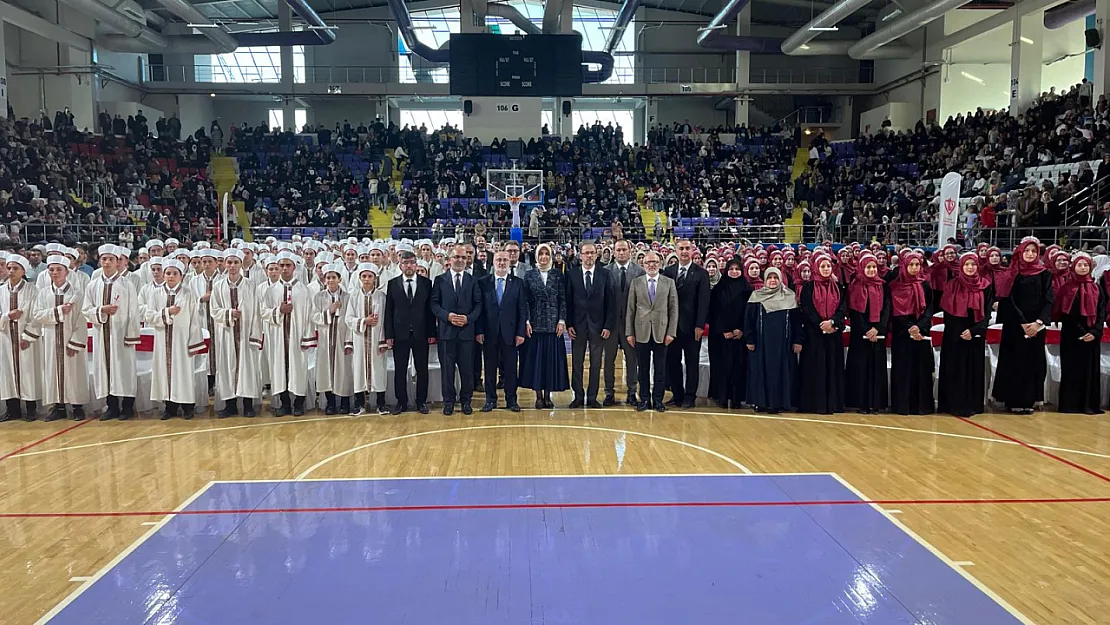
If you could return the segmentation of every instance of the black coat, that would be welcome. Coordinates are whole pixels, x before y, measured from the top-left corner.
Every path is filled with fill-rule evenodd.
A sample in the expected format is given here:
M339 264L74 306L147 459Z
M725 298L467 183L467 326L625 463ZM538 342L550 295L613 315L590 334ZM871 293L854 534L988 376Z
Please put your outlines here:
M436 336L436 318L431 312L432 283L428 278L418 275L414 276L415 290L413 300L410 304L405 288L405 277L401 275L390 280L386 287L386 303L384 317L383 335L385 339L396 339L405 340L411 337L415 340L425 340Z
M469 274L462 274L461 287L457 293L453 284L452 270L448 270L436 278L432 291L430 310L438 321L438 338L442 340L460 339L465 340L473 340L476 334L475 327L479 323L482 310L482 298L477 278ZM448 313L462 314L467 317L468 323L462 327L454 326L448 319Z
M567 320L565 285L565 277L553 267L548 273L546 286L542 281L539 270L534 268L526 274L524 279L529 307L528 317L534 332L545 332L554 333L559 320Z
M568 271L566 292L567 324L568 328L575 328L577 332L587 331L592 335L598 335L603 330L613 332L616 328L619 307L616 301L616 285L610 272L595 264L592 273L592 291L587 293L584 279L585 271L579 266Z
M675 264L663 270L662 274L675 281L677 289L679 308L677 333L680 335L692 334L695 328L704 327L707 321L710 296L710 287L708 273L701 267L691 262L684 281L680 285L678 279L679 265Z
M525 337L528 314L527 298L523 280L510 274L507 276L501 303L497 303L496 288L497 277L492 273L479 279L478 284L482 294L483 308L480 324L480 332L485 335L485 341L499 340L506 344L515 345L515 337Z

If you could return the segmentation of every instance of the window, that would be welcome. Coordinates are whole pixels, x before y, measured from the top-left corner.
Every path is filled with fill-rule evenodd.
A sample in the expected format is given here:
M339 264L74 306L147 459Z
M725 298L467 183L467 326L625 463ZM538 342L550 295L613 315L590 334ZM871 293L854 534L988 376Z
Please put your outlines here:
M401 109L400 114L400 125L403 129L406 125L412 128L419 128L423 125L428 132L438 131L448 125L458 130L462 129L464 115L461 110L442 109L438 110L416 109Z
M564 128L564 136L574 135L583 126L590 126L599 121L603 126L611 123L615 127L619 127L622 131L625 143L630 143L633 135L634 111L630 110L573 110L571 117L571 128ZM553 111L544 109L541 114L541 124L547 126L549 130L553 132Z
M267 46L265 47L242 47L230 53L214 55L194 55L195 82L230 83L277 83L281 81L280 46ZM304 46L293 46L293 57L294 81L300 83L305 83L305 53Z
M460 10L456 7L418 12L412 12L412 18L416 35L420 42L437 49L447 42L451 34L460 32ZM583 50L601 51L616 19L617 10L575 6L573 12L573 30L583 35ZM401 83L425 82L448 83L448 67L433 65L413 54L405 45L402 38L398 35L398 53ZM614 75L605 83L610 84L630 84L634 82L636 29L634 20L625 30L614 52L615 62ZM507 3L514 7L536 25L542 24L544 9L543 3L535 0L511 0ZM486 22L492 32L503 34L520 34L521 30L504 18L487 16Z
M284 122L284 112L282 108L269 109L269 124L270 128L278 128L283 130L287 127ZM298 108L294 110L295 132L299 132L307 122L307 110L304 108Z

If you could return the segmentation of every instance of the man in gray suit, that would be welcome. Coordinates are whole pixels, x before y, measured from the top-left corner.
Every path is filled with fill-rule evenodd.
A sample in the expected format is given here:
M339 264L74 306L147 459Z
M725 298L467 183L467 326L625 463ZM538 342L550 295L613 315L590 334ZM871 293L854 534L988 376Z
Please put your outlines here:
M648 252L642 262L647 273L634 280L631 285L625 318L626 338L628 344L635 346L638 361L639 383L641 399L635 410L644 411L651 408L659 412L664 412L663 396L666 385L666 347L674 341L678 323L678 297L675 282L660 273L660 258L655 252ZM653 364L655 374L649 375Z
M626 404L635 407L640 403L637 397L637 359L635 347L626 341L625 320L630 289L634 280L645 274L644 269L631 260L631 244L626 240L618 240L614 247L614 262L607 268L612 274L612 282L617 290L617 318L615 330L604 347L605 351L605 371L604 375L605 391L604 406L615 406L615 369L618 350L623 352L626 377L627 391Z

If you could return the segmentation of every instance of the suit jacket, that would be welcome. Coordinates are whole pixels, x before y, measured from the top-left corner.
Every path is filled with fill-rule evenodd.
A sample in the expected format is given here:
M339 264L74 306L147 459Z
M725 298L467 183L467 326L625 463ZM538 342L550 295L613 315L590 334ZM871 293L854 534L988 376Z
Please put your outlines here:
M534 332L556 332L559 320L566 321L566 298L565 277L553 267L548 273L545 285L538 269L532 269L526 274L524 281L529 307L529 313L528 317Z
M471 268L471 274L477 278L480 278L490 273L488 266L481 259L476 257Z
M701 267L691 262L686 277L681 286L677 285L678 268L677 264L667 267L661 273L675 282L678 294L679 307L678 330L680 334L692 334L695 328L704 327L707 322L710 294L710 289L708 273Z
M425 340L436 336L436 319L431 310L432 283L428 278L418 275L413 277L415 289L413 300L410 304L405 287L405 277L401 275L390 280L386 286L386 300L383 333L384 339L408 339L411 335L414 340Z
M449 270L437 277L433 286L430 308L432 313L438 320L438 338L442 340L460 339L465 340L473 340L476 333L475 327L479 323L482 309L482 300L477 278L464 272L461 283L461 288L456 292L452 279L452 271ZM461 314L467 317L468 323L461 328L451 324L447 317L449 313Z
M580 266L573 267L566 276L567 287L567 328L573 328L578 332L588 332L593 335L598 335L603 329L613 332L616 326L616 315L618 311L616 289L610 273L595 263L592 273L592 290L587 293L585 283L585 270Z
M665 336L677 336L679 305L677 287L671 279L661 274L657 275L656 292L654 300L649 297L648 280L646 273L633 281L630 287L625 320L626 334L634 336L637 342L653 342L663 343Z
M629 261L626 272L626 285L621 291L621 271L619 266L615 261L606 268L612 275L612 279L617 296L617 322L615 330L619 338L625 337L625 318L627 309L628 295L633 281L646 273L644 269L633 261Z
M510 273L506 278L501 304L497 303L496 288L496 274L489 274L478 280L483 302L483 310L479 327L486 341L498 340L509 345L515 345L515 336L525 337L528 314L527 298L523 280Z

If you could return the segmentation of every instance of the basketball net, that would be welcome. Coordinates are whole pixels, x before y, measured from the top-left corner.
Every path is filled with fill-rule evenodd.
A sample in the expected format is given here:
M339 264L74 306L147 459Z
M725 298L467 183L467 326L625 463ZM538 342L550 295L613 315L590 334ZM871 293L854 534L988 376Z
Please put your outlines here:
M512 228L520 228L520 213L519 209L523 200L523 196L507 196L507 201L510 206L512 213Z

